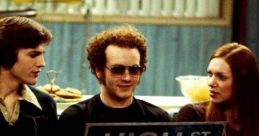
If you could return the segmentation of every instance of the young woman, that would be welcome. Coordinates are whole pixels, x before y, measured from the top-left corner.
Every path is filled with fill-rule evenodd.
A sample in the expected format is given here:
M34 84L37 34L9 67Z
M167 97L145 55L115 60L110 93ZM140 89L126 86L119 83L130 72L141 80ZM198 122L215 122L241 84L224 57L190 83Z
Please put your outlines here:
M245 46L237 43L227 43L214 51L209 60L209 64L207 69L208 75L208 82L211 100L207 102L197 103L193 104L189 104L181 108L179 112L176 117L176 121L227 121L226 136L257 136L259 133L259 90L258 69L255 56L252 51Z

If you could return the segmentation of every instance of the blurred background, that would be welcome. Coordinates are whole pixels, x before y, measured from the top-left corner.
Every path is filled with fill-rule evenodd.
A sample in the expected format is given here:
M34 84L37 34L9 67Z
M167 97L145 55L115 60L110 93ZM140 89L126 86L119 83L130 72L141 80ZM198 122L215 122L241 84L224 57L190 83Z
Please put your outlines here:
M50 43L45 56L47 65L44 69L40 76L36 86L43 85L49 83L46 72L50 70L55 70L58 74L55 83L62 87L70 87L77 88L85 94L95 94L99 92L99 85L95 78L91 73L89 69L89 65L86 60L85 47L90 37L108 28L122 25L126 23L134 26L146 37L148 46L148 59L147 70L143 75L142 80L136 91L136 95L171 96L182 96L178 83L175 78L181 75L207 75L206 71L209 55L217 48L223 44L229 42L238 42L246 45L254 51L258 60L259 56L259 13L259 0L0 0L0 17L18 14L30 17L38 21L45 26L50 29L54 36L54 40Z

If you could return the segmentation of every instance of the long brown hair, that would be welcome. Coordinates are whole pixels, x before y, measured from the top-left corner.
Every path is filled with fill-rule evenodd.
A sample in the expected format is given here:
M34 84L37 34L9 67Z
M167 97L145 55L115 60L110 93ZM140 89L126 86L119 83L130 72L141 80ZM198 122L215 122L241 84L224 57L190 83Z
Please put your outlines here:
M46 28L44 26L33 20L25 17L11 16L12 17L7 17L0 19L0 55L1 53L0 62L0 67L2 68L9 69L13 67L17 60L18 51L21 49L31 48L35 48L41 44L45 44L46 45L50 42L52 41L53 37L52 33Z
M209 60L210 62L214 58L223 58L229 65L231 69L233 77L233 84L232 99L234 104L236 104L232 106L238 108L237 113L232 113L232 115L236 114L238 118L238 122L240 126L240 129L242 136L255 136L259 134L259 98L258 100L259 95L258 66L257 68L256 58L254 54L250 49L243 45L236 43L227 43L214 51ZM211 121L226 120L222 112L224 105L215 104L211 102L208 106L206 112L206 120ZM231 118L234 120L234 117ZM235 112L237 111L232 111Z

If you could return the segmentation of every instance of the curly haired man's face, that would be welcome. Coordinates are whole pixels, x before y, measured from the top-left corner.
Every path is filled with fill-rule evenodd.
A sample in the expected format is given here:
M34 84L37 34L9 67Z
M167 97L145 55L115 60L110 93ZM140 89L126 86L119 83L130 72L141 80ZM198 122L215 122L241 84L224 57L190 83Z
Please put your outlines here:
M107 68L117 65L126 66L139 66L140 62L140 54L138 50L136 48L132 49L126 48L122 48L112 45L111 45L107 47L106 52L105 50L107 60L106 64L106 68L104 70L104 75L105 79L104 80L105 84L104 87L105 91L103 92L105 96L106 96L114 100L119 100L117 101L130 99L133 95L134 91L140 80L141 74L141 73L135 75L130 73L128 69L124 71L124 73L120 75L117 75L111 72L112 71Z

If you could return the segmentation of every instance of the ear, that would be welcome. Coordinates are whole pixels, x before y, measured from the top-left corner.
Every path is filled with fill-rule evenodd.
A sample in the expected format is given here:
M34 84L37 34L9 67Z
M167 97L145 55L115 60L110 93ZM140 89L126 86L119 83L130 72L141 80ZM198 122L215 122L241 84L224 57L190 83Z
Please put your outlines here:
M102 71L96 68L95 70L96 76L99 80L101 77L101 75Z
M100 72L96 72L96 75L99 80L101 76L101 73Z

